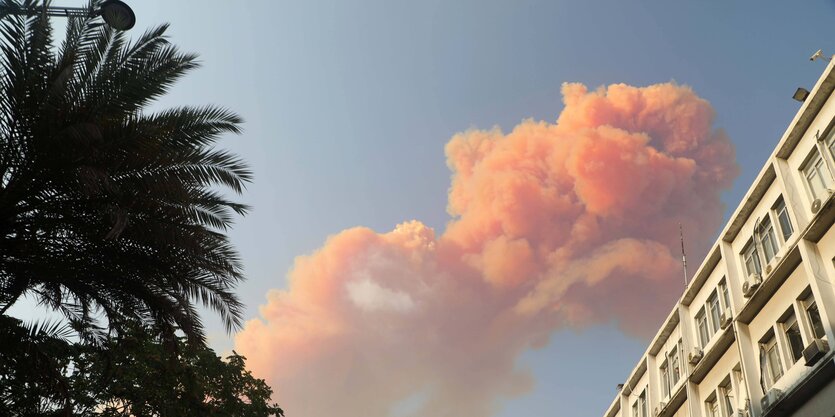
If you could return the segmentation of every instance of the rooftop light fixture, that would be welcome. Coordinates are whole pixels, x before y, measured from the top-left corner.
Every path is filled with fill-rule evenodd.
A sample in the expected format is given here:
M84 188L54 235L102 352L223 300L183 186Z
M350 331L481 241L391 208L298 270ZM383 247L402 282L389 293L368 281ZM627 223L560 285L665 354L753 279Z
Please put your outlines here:
M8 4L0 5L0 14L25 15L31 16L40 13L44 13L48 16L61 17L101 17L107 25L117 30L125 31L133 28L136 22L136 17L132 9L125 2L118 0L104 0L97 9L93 9L82 7L67 7L47 6L27 8L17 7Z
M799 102L804 102L808 96L810 92L804 88L800 87L799 87L793 95L792 98Z
M831 58L824 56L822 50L818 49L810 58L810 61L814 61L818 59L822 59L826 61L830 61L832 59Z

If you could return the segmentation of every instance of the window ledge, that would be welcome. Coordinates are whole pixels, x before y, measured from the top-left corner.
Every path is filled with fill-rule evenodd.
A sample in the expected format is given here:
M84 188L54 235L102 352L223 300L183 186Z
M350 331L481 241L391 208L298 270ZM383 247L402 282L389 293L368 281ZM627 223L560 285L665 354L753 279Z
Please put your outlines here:
M707 374L715 365L733 343L735 339L733 327L732 325L719 333L719 337L714 337L710 343L703 349L703 357L693 369L689 379L693 382L699 384Z
M787 250L786 254L777 262L770 275L763 277L763 281L760 286L747 301L742 308L737 316L737 320L744 324L749 324L791 274L800 263L801 259L798 247L796 245Z
M685 379L681 378L677 384L677 387L667 402L666 406L659 411L657 417L670 417L674 415L684 403L686 400L686 384L681 382Z
M812 242L817 243L831 227L835 221L835 196L835 192L827 198L822 200L821 208L813 217L805 229L803 234L803 238Z
M778 417L789 416L806 402L826 385L835 379L835 361L832 360L835 356L835 351L830 351L819 363L812 367L811 371L801 378L799 382L787 388L784 392L783 396L770 408L763 413L763 417Z

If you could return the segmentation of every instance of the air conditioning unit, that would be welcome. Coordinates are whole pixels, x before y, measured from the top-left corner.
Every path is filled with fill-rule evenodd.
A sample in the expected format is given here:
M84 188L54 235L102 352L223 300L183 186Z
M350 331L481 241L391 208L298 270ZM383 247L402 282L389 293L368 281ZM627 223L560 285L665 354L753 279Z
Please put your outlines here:
M720 316L720 326L722 330L725 330L732 322L730 315L725 312L723 312Z
M805 366L812 366L820 360L829 350L828 342L826 340L818 339L814 339L803 351L803 356L805 360Z
M667 403L663 401L662 400L659 404L659 405L654 408L654 416L659 416L661 413L665 408Z
M761 285L762 279L760 275L756 273L751 273L748 277L743 284L742 288L743 294L746 298L750 298L759 286Z
M770 389L766 394L761 400L761 406L764 411L770 409L782 396L782 391L778 389Z
M815 214L819 212L822 206L823 202L820 198L816 198L812 203L811 210L813 214ZM827 196L831 196L835 191L831 189L827 189L826 192L827 192Z
M811 209L812 213L815 214L821 209L822 203L821 199L817 198L812 202Z
M696 347L689 353L688 357L688 361L690 364L695 366L701 360L703 356L703 352L700 348Z

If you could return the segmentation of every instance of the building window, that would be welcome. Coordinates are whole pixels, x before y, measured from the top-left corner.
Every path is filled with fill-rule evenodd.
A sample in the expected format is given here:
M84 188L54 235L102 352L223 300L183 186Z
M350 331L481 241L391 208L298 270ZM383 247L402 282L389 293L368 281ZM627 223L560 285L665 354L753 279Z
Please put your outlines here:
M679 347L683 342L679 341L677 346L668 354L668 358L670 365L670 378L670 382L671 388L675 386L679 380L681 373L679 354L680 349Z
M721 412L720 414L719 404L716 397L715 392L706 402L706 415L709 417L722 417Z
M812 196L812 199L823 198L825 197L825 193L829 183L828 173L823 160L818 152L814 151L810 159L805 165L803 169L803 174L805 178L807 186Z
M814 338L819 339L825 338L825 332L818 308L812 294L810 294L804 301L803 303L812 331Z
M662 398L666 398L670 396L671 391L670 376L670 368L666 359L660 367L660 371L662 394Z
M729 376L719 388L719 394L722 405L724 416L734 416L735 409L734 404L734 396L731 382Z
M770 219L767 217L757 225L758 237L760 245L763 250L766 264L768 263L773 259L777 252L776 241L773 228Z
M783 370L780 358L779 349L777 345L777 341L772 330L767 338L761 344L761 371L763 371L766 387L769 388L783 375Z
M835 160L835 128L829 135L826 141L826 146L828 149L831 157L834 162Z
M724 303L722 311L726 313L726 316L730 318L732 314L731 313L731 307L729 293L727 285L724 278L718 285L719 292L721 295L722 302Z
M720 321L721 309L716 291L714 291L708 299L707 305L710 316L711 327L711 331L710 336L711 338L720 328Z
M704 308L702 308L696 316L696 320L700 343L702 348L704 348L709 340L710 337L709 330Z
M800 329L793 310L790 310L788 317L782 322L782 327L788 341L789 355L792 364L797 362L802 357L803 343Z
M743 259L746 270L747 275L757 274L761 274L761 266L759 256L756 245L754 244L753 240L750 240L743 250Z
M639 396L635 403L633 404L632 409L632 415L636 417L648 417L648 414L646 398L646 390L644 390Z
M781 197L775 205L773 209L779 224L781 233L784 241L788 241L789 237L793 234L793 229L786 205L782 197Z

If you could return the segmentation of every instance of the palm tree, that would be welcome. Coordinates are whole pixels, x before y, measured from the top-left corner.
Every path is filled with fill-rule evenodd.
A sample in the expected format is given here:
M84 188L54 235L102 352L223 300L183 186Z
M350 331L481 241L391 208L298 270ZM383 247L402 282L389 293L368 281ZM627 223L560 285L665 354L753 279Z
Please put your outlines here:
M144 109L167 92L173 83L197 66L196 55L181 52L165 38L166 24L147 31L134 41L91 18L70 18L62 45L53 45L53 32L46 14L16 16L0 13L0 234L0 315L25 295L63 314L71 324L89 334L130 321L183 330L188 335L202 341L203 331L196 305L202 304L219 313L229 332L241 325L241 304L232 291L243 276L238 255L225 233L236 215L245 215L247 207L231 200L228 195L241 192L252 176L249 167L238 157L213 145L225 133L239 133L240 117L225 109L213 106L176 108L152 113ZM3 9L43 7L37 0L0 0Z

